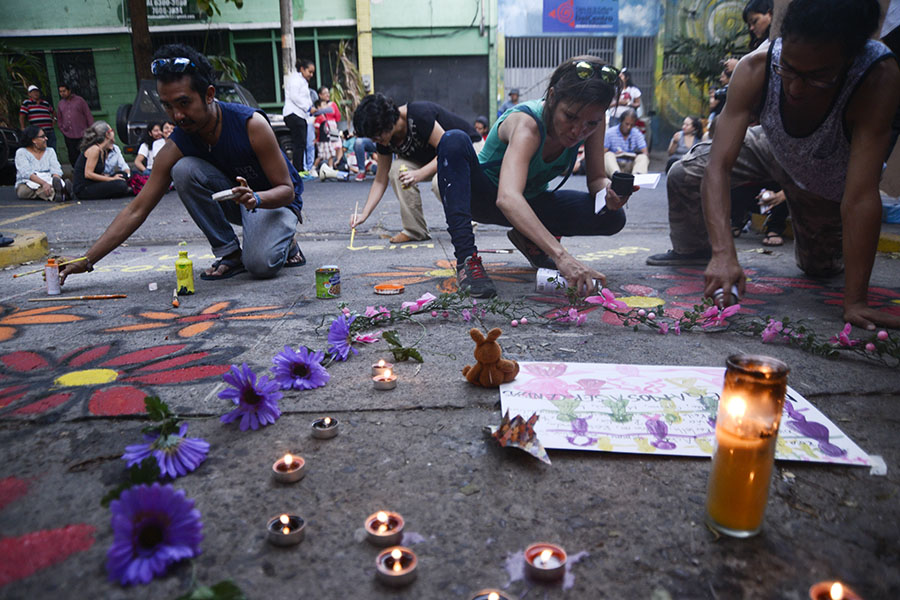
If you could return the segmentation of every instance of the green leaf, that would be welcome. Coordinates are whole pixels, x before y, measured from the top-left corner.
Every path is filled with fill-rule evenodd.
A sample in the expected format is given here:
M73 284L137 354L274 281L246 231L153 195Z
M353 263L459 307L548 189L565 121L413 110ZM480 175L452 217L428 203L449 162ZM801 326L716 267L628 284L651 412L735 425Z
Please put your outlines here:
M154 421L161 421L174 416L166 403L156 396L146 396L144 402L150 419Z
M397 330L390 330L388 331L384 331L382 335L389 345L394 346L402 347Z

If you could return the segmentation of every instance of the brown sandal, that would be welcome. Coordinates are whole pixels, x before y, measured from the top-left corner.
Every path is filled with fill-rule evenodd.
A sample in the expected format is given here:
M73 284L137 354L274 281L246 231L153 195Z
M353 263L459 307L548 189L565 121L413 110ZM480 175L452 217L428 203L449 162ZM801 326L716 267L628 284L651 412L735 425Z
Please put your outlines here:
M784 242L782 236L774 232L767 232L762 241L763 246L769 246L773 247L782 246Z

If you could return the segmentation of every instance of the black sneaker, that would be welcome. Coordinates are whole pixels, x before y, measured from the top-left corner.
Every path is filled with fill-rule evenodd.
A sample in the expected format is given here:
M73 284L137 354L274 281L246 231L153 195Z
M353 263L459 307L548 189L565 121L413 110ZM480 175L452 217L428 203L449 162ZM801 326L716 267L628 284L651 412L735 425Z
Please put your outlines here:
M538 246L523 234L515 229L511 229L507 233L508 238L513 244L526 258L534 268L543 268L556 270L556 263Z
M670 250L665 253L652 255L646 259L646 264L654 266L692 266L697 265L702 266L706 266L711 258L711 249L706 249L695 252L683 254Z
M54 196L53 200L57 202L64 202L65 200L64 194L65 190L64 183L62 179L58 177L52 177L52 186L54 190Z
M468 290L471 296L475 298L488 298L496 296L496 289L491 279L486 273L482 264L482 259L475 253L466 259L464 264L457 267L457 276L458 286L460 290Z
M74 189L74 185L71 179L65 180L64 195L64 201L68 202L69 201L74 201L75 199Z

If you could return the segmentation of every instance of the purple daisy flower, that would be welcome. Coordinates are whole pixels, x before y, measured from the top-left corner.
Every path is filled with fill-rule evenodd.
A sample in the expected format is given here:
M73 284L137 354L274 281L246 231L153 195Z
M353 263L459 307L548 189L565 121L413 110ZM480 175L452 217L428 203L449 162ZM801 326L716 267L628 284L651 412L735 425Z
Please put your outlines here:
M218 394L219 398L232 400L238 407L220 418L223 423L230 423L240 418L240 430L245 432L248 428L254 430L275 422L281 413L278 406L278 401L282 396L278 382L270 380L264 375L258 377L244 362L240 368L233 364L231 370L223 375L223 381L234 387L227 388Z
M111 524L114 536L113 542L107 553L107 569L110 579L124 585L149 583L153 578L166 572L170 565L181 560L194 557L200 553L199 545L203 537L201 515L194 507L194 500L187 498L183 490L176 490L169 484L155 483L151 486L143 484L124 491L119 498L111 503Z
M328 342L332 344L328 349L328 353L334 356L334 359L340 361L346 361L349 357L351 350L355 355L359 352L351 346L350 333L350 326L356 318L355 315L349 318L345 314L334 320L329 329L328 338Z
M282 389L289 389L306 390L324 386L329 381L330 376L326 369L320 364L324 357L324 352L317 352L311 351L306 347L301 347L296 351L286 345L284 351L273 358L274 367L271 369L275 380L279 383Z
M210 444L201 438L188 438L184 437L188 428L187 423L182 423L177 434L162 436L158 434L144 434L145 443L127 446L122 458L127 461L128 467L138 464L151 455L156 458L161 475L175 478L185 475L194 470L206 459Z

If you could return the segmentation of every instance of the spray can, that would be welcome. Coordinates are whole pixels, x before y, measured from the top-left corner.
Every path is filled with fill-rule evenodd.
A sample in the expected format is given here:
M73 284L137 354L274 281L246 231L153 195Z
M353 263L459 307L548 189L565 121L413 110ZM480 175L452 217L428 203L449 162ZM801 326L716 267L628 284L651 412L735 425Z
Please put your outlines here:
M177 283L176 287L178 295L188 295L193 294L195 290L194 285L192 261L188 257L188 253L185 249L178 252L179 255L175 262Z
M401 164L398 169L399 174L403 175L401 174L408 172L408 168L405 164ZM406 184L401 184L402 188L405 189L409 189L410 186Z
M569 286L565 278L557 270L541 268L537 270L536 279L536 291L540 293L555 295L565 295ZM599 279L593 279L596 291L602 288L602 283Z
M60 295L59 270L59 266L54 258L49 258L44 271L48 295Z

